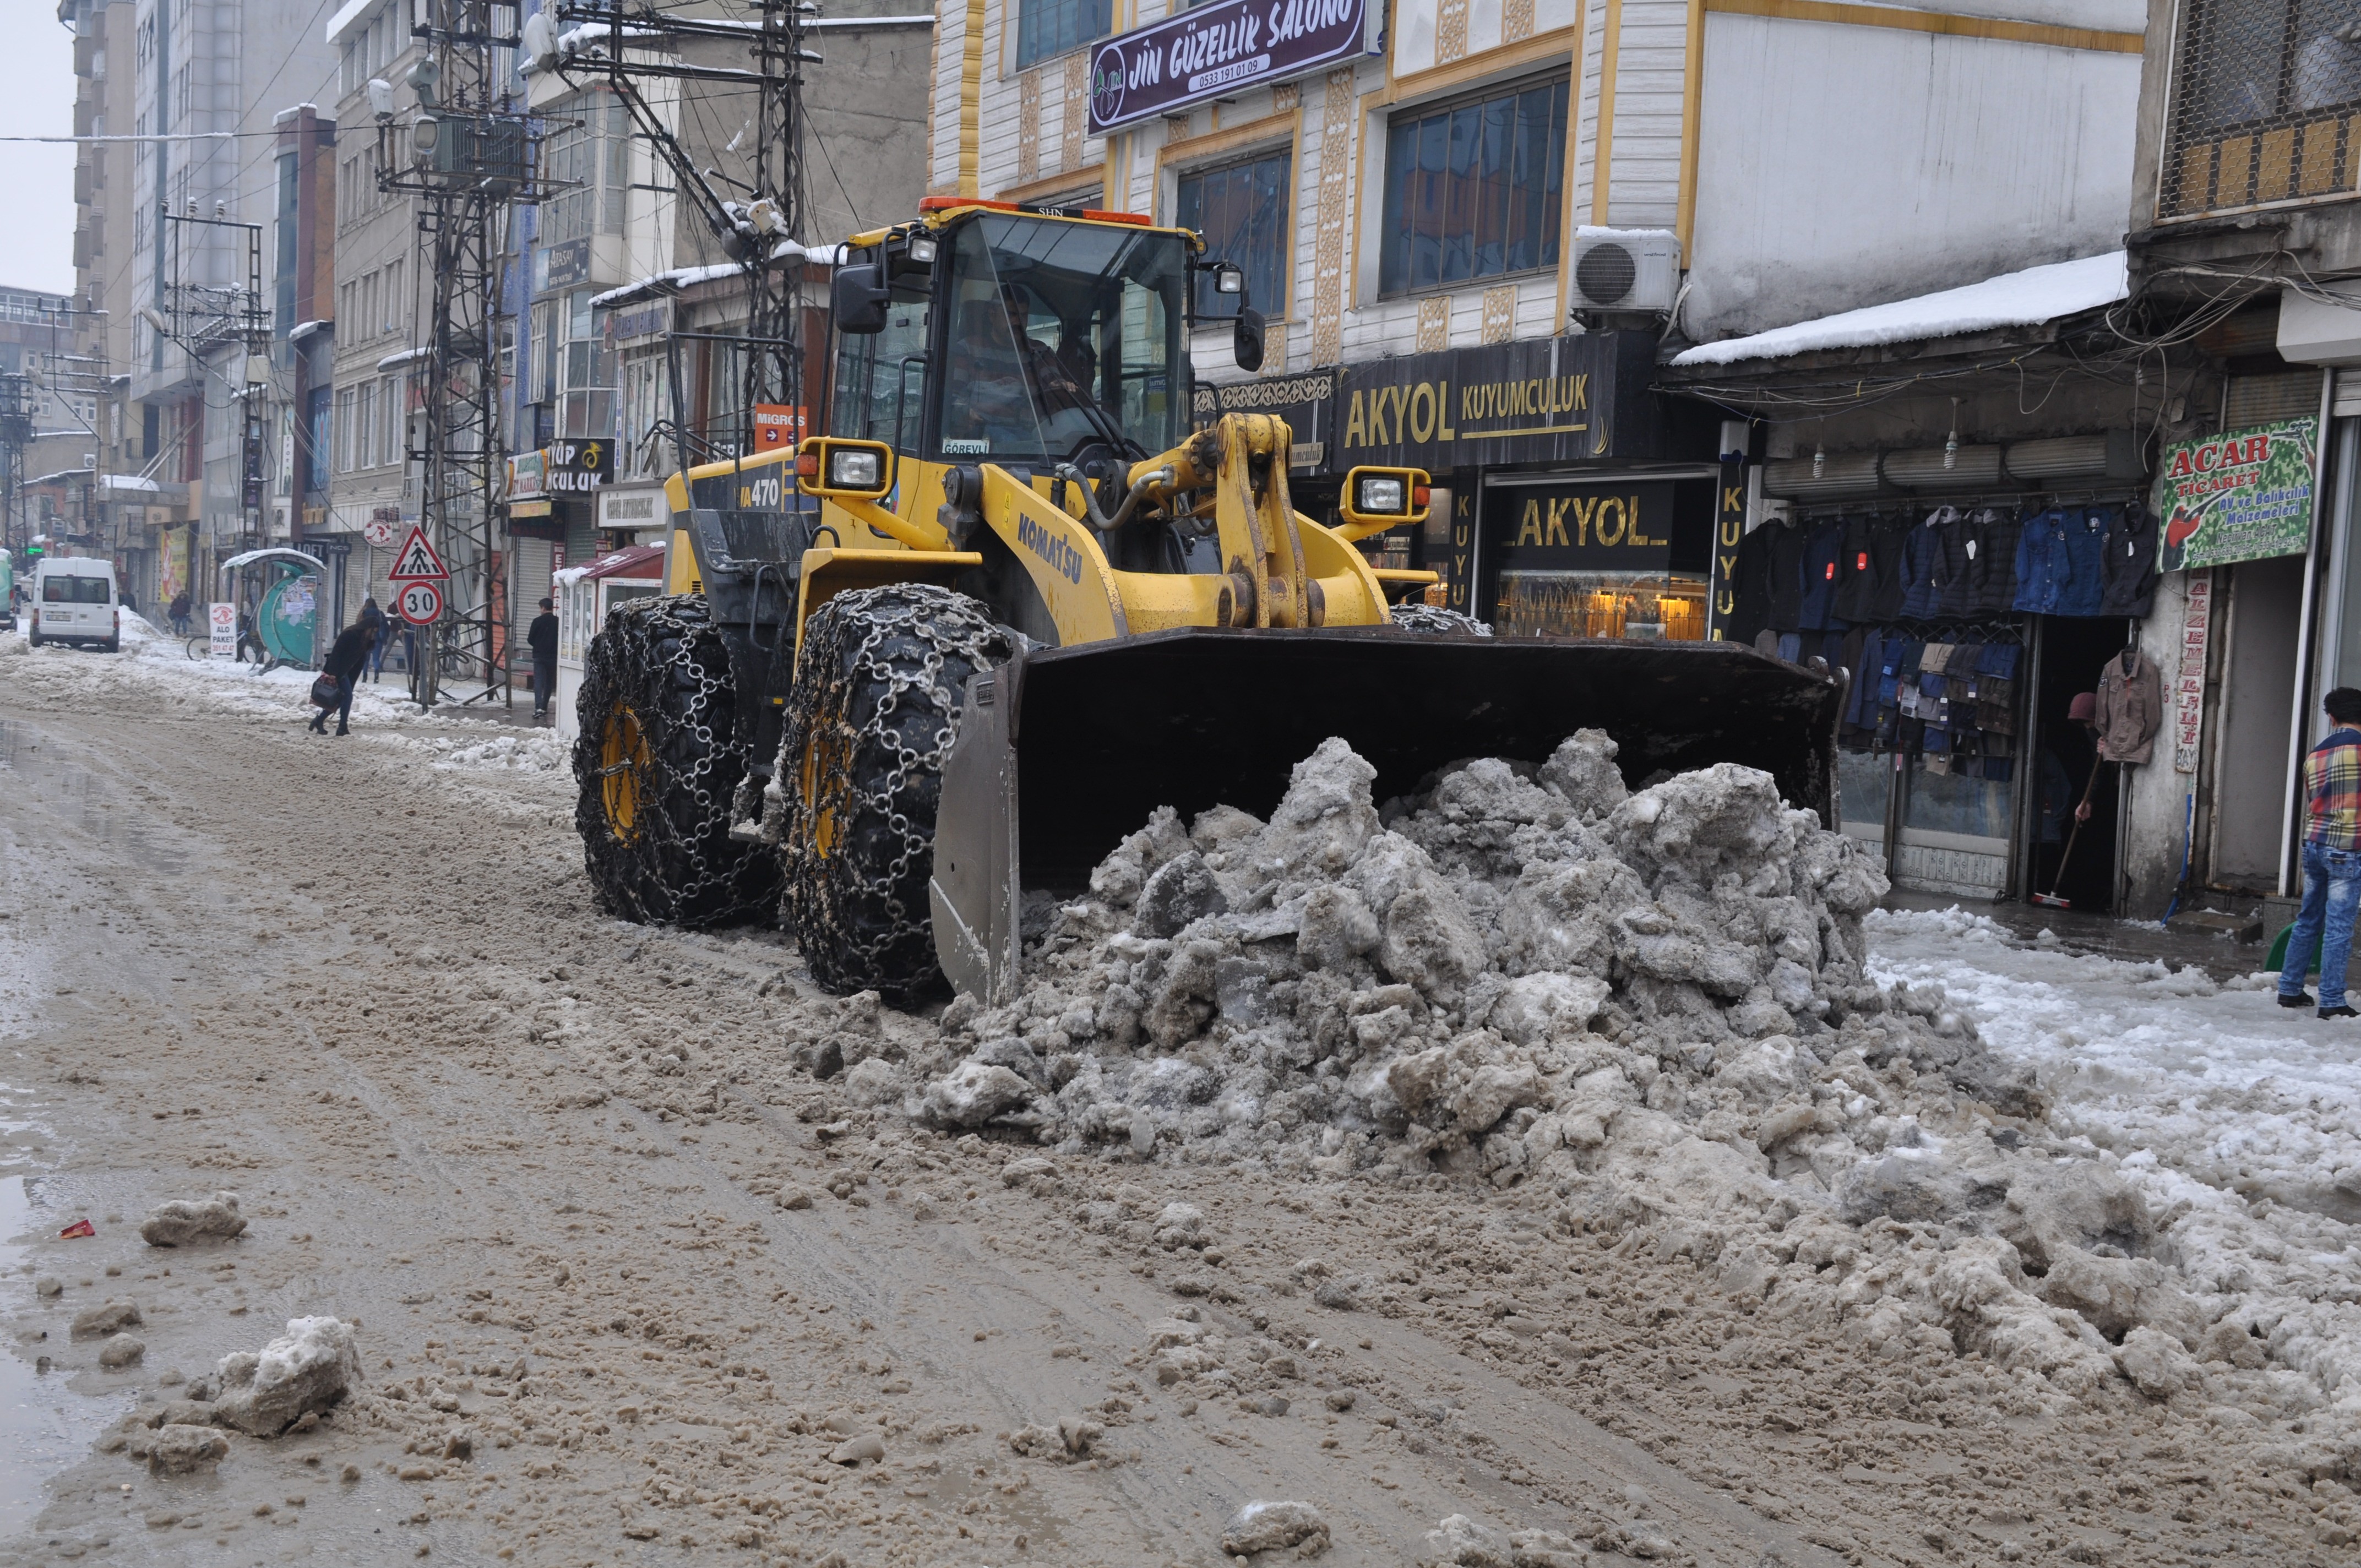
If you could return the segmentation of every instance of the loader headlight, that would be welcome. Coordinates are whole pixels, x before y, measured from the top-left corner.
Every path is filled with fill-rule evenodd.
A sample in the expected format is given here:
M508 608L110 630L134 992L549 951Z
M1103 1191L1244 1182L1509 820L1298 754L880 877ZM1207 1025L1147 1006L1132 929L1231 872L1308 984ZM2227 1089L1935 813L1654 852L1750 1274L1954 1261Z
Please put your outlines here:
M931 266L937 258L938 242L935 238L926 236L915 236L909 240L906 253L909 261L917 265Z
M827 480L829 488L851 490L872 490L881 488L882 464L877 452L858 448L832 450L829 455Z
M1356 501L1356 510L1366 514L1405 513L1408 510L1408 487L1403 477L1392 476L1364 476L1358 482Z

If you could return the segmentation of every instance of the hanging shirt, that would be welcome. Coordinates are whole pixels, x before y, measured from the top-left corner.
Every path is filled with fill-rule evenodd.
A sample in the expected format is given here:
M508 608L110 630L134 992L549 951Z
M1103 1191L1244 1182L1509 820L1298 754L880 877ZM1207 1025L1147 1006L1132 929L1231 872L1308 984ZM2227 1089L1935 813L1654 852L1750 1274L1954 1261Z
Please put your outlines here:
M1735 573L1736 586L1731 616L1722 629L1723 638L1733 642L1751 643L1768 627L1770 612L1770 576L1773 526L1758 526L1745 534L1739 546Z
M1769 546L1768 628L1776 631L1791 632L1798 630L1802 594L1806 533L1800 526L1781 523L1768 530L1773 535Z
M2306 841L2336 850L2361 850L2361 730L2342 726L2323 739L2307 755L2305 764L2307 804Z
M1943 587L1943 555L1940 527L1955 511L1944 507L1907 531L1904 543L1904 601L1899 613L1904 618L1923 620L1936 617Z
M1889 620L1899 612L1902 596L1901 571L1902 532L1889 517L1864 516L1848 519L1835 613L1850 622L1870 622Z
M1847 623L1835 611L1839 573L1844 548L1845 524L1833 519L1813 525L1806 533L1801 573L1802 587L1798 609L1797 629L1804 631L1842 630Z
M2158 519L2146 506L2136 502L2115 510L2103 546L2101 614L2144 619L2150 613L2158 573Z
M2015 564L2024 521L2019 510L2012 508L1987 508L1977 512L1971 523L1975 546L1969 574L1971 586L1966 613L1976 615L2004 614L2012 609L2016 591Z

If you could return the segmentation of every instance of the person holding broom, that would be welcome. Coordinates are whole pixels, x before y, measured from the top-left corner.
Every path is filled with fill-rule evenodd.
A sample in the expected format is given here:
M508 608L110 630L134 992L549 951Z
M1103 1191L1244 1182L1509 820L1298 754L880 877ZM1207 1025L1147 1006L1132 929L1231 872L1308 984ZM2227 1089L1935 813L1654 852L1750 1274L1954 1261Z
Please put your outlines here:
M2356 909L2361 907L2361 689L2347 686L2329 691L2322 704L2334 727L2305 758L2306 829L2301 851L2302 899L2298 917L2290 928L2278 990L2279 1005L2291 1009L2314 1005L2316 1000L2302 989L2316 950L2319 956L2318 1017L2325 1019L2361 1016L2345 1000L2345 981Z

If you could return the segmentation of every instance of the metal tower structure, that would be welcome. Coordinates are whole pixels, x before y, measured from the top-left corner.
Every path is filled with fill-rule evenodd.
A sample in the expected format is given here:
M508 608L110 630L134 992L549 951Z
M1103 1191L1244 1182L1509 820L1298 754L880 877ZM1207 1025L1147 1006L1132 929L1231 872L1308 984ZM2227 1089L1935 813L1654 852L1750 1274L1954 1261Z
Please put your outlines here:
M246 541L261 543L269 535L262 513L266 445L264 397L271 334L262 286L262 225L231 219L219 203L213 216L203 215L192 199L180 214L165 205L159 214L168 243L161 291L166 308L159 329L198 366L209 370L225 350L238 350L231 385L242 405L240 509ZM185 241L184 232L191 229L244 236L245 282L192 280L190 273L219 269L219 250L205 232Z
M409 458L419 466L421 525L450 572L440 617L419 630L410 693L423 707L442 700L444 681L477 688L462 701L503 695L510 680L501 655L503 585L498 580L499 285L504 220L511 202L538 200L536 135L511 94L502 65L518 40L517 0L417 0L412 34L424 50L408 74L419 105L409 116L379 115L379 189L412 197L418 212L421 258L431 280L431 311L423 351L426 385Z
M19 373L0 374L0 543L17 556L16 565L23 567L21 554L33 531L23 514L25 503L23 493L25 455L34 437L33 404L28 377ZM13 612L14 606L0 607L0 616Z
M576 84L595 75L626 105L635 126L674 173L680 195L696 207L723 250L746 274L748 310L744 334L731 340L741 354L738 451L751 451L757 407L801 405L804 370L797 320L802 256L795 242L809 213L804 163L803 65L822 60L807 44L807 24L820 12L814 0L741 0L745 17L682 16L661 0L561 0L555 14L566 35L544 27L529 28L526 43L530 69L555 72ZM756 103L745 126L722 153L735 171L699 162L639 88L648 77L725 84L735 94L752 91ZM683 42L719 41L746 65L706 65L680 58Z

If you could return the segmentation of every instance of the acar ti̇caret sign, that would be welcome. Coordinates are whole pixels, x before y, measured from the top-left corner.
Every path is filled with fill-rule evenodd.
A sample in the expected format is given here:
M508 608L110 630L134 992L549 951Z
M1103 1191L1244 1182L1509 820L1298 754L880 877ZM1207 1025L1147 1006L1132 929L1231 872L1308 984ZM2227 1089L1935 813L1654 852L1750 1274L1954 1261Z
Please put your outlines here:
M1233 93L1244 85L1266 85L1306 73L1340 60L1378 52L1377 32L1383 14L1362 0L1213 0L1159 22L1106 39L1093 50L1089 127L1093 135L1183 109L1195 103Z

